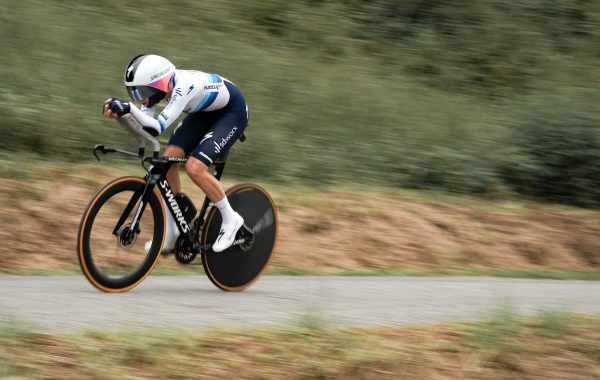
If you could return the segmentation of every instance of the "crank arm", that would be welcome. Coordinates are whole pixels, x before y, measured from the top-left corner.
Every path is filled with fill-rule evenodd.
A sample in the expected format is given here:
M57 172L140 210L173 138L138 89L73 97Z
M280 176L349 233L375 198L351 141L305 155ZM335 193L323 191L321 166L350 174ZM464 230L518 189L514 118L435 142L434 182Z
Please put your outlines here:
M210 244L199 245L195 246L194 249L197 253L204 251L212 250L212 245L213 247L214 243L208 243ZM243 239L238 239L233 242L231 246L235 246L240 245L246 242L248 238L241 238Z

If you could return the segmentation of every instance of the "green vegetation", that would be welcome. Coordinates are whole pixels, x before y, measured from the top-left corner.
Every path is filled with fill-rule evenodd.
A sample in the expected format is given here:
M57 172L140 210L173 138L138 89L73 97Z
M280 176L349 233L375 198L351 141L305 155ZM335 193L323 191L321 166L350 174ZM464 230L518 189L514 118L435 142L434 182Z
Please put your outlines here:
M440 377L474 379L530 378L534 379L567 378L575 372L582 378L596 378L600 373L600 321L598 317L568 314L558 311L542 311L536 318L521 318L509 311L501 311L482 322L432 326L356 328L335 329L328 326L328 321L317 313L309 313L280 328L239 331L212 330L204 332L177 329L162 329L150 331L116 332L93 331L76 334L53 334L38 332L34 327L11 323L0 324L0 377L37 379L46 378L160 378L181 379L186 378L301 379L363 379L436 378Z
M90 160L89 148L98 142L132 148L134 143L100 114L100 105L108 96L126 97L121 80L125 64L139 52L159 53L170 58L180 67L219 73L240 85L250 105L251 124L247 143L235 146L230 162L233 175L295 183L347 182L503 196L513 192L555 201L595 207L600 203L600 140L598 106L600 99L600 3L587 0L504 2L355 0L249 1L177 1L144 3L143 10L115 0L100 3L87 0L71 3L35 0L16 6L6 0L0 1L0 46L3 52L2 83L0 88L1 148L4 152L33 151L39 159Z

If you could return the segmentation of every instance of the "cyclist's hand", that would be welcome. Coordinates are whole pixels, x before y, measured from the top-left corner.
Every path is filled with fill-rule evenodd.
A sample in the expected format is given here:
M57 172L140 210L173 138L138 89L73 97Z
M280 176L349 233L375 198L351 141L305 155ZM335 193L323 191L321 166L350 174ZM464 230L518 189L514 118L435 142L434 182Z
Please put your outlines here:
M102 112L104 114L102 115L108 118L115 118L118 116L112 114L112 111L110 111L109 105L112 100L112 98L110 98L104 101Z
M103 111L104 116L111 118L115 118L120 117L130 112L130 103L127 101L114 98L111 98L106 100L104 104Z

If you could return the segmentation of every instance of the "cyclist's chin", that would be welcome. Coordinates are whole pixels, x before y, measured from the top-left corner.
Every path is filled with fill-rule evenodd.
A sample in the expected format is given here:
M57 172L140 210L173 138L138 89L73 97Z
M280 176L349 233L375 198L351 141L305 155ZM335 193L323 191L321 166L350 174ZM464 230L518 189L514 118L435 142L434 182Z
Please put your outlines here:
M149 102L149 98L145 97L147 98L144 98L141 102L142 105L146 107L148 106Z

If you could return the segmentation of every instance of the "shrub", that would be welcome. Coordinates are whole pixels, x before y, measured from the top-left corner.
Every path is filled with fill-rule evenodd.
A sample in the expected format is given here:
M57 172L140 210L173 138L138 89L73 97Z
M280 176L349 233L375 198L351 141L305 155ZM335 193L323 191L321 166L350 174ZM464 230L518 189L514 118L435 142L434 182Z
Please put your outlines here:
M504 177L520 193L551 201L582 206L600 206L600 120L576 114L556 111L545 113L519 123L512 138L515 153L510 158L510 162L504 168Z

